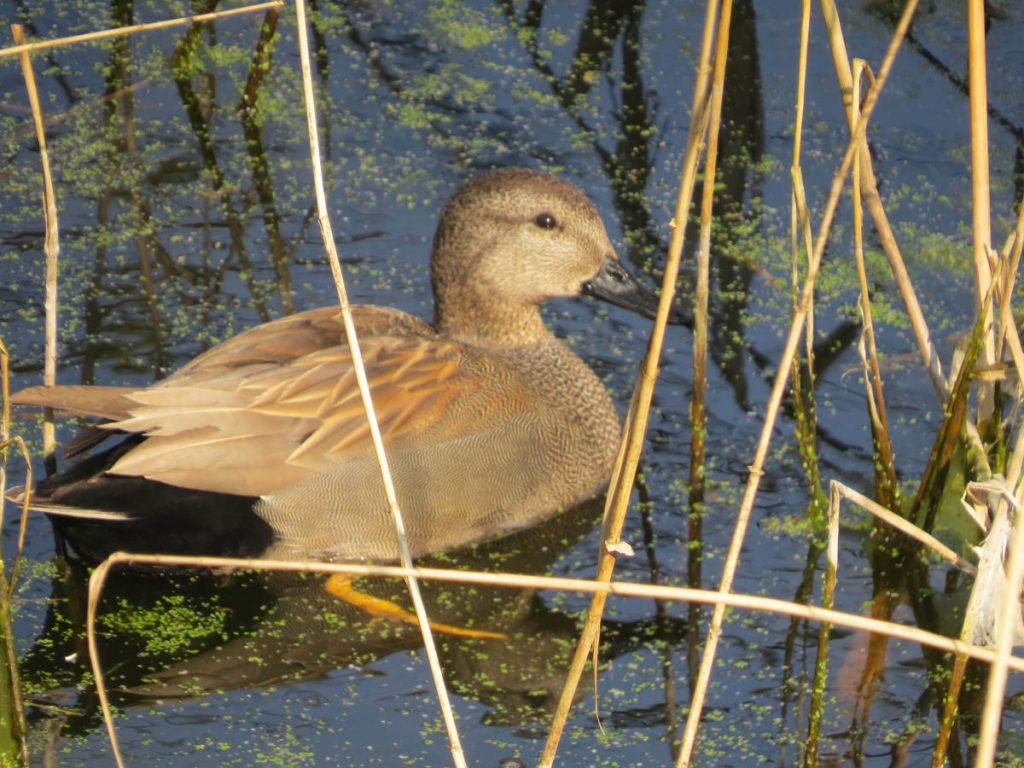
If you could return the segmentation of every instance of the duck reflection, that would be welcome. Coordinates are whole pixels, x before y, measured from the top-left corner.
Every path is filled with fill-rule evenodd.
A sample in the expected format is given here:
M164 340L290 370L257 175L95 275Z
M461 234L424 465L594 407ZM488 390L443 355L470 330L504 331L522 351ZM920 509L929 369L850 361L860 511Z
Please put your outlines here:
M324 574L186 574L176 571L128 571L110 578L99 616L100 651L114 705L121 707L146 706L228 690L260 688L320 679L341 668L367 665L395 653L413 651L421 645L420 630L413 624L370 616L359 608L336 599L323 590ZM502 639L480 639L441 633L435 635L445 676L453 691L487 705L486 724L525 724L548 718L556 702L579 630L575 611L565 612L548 593L498 587L421 582L428 613L433 621L502 634ZM47 689L34 700L37 717L47 717L52 705L61 705L64 735L90 730L100 723L93 686L82 683L88 666L84 646L85 575L74 569L55 585L55 595L45 627L25 659L22 672L30 689ZM592 534L601 515L602 499L594 499L538 526L503 538L420 562L428 566L541 574L566 571L558 565L572 555L596 551ZM630 621L605 621L600 659L610 661L656 639L675 643L685 635L683 621L668 616ZM360 590L407 606L406 589L399 579L366 579L356 582Z

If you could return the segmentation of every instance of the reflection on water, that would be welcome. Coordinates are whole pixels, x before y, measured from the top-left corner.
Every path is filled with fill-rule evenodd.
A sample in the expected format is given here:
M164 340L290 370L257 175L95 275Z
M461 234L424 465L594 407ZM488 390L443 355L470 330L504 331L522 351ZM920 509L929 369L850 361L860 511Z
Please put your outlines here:
M369 666L392 654L418 650L422 639L416 625L374 617L327 594L322 575L260 574L185 576L179 572L125 572L111 583L101 610L102 658L109 661L109 680L118 707L136 708L239 689L258 689L327 678L338 670ZM439 654L453 692L487 706L486 723L518 727L546 722L554 709L577 633L577 618L553 607L538 593L482 586L468 590L435 583L422 584L427 611L435 622L504 635L501 639L473 639L438 633ZM64 738L98 727L98 703L83 677L88 665L80 647L85 579L83 573L72 573L52 586L59 599L52 601L44 628L22 660L25 684L36 691L35 702L41 713L53 705L68 708L67 691L83 686L61 731ZM601 499L572 509L538 527L423 564L543 574L600 521ZM677 644L684 634L681 620L651 615L606 624L601 650L602 664L612 663L656 638ZM402 581L365 579L357 585L361 591L403 604L408 601ZM69 666L61 661L74 654L80 663Z
M273 12L50 52L37 58L62 224L61 382L145 384L244 327L335 300L315 227L291 12ZM667 241L704 9L672 2L363 3L319 0L313 7L316 78L332 210L353 298L429 316L428 244L441 201L473 171L497 165L527 165L561 172L596 199L623 255L655 281ZM104 607L104 660L120 693L122 738L137 763L217 764L444 764L447 756L413 627L371 620L323 595L319 578L130 575L118 577ZM788 321L788 212L798 10L782 0L735 2L717 185L707 483L703 499L688 493L689 335L670 333L631 538L639 555L619 563L622 578L715 585L780 344L777 333ZM966 326L960 253L966 126L934 116L963 114L955 4L936 3L920 15L872 126L877 170L922 294L939 325ZM537 753L585 601L582 597L426 585L432 616L449 623L478 625L508 633L508 642L440 638L471 760L484 766ZM560 754L566 765L667 763L702 635L703 611L612 600L602 648L602 737L587 705L578 705ZM817 627L749 614L727 624L700 747L707 765L793 764L806 730L806 691L813 669ZM20 590L16 628L33 706L34 750L56 765L92 764L108 754L83 666L81 574L63 569L44 519L30 526L31 574ZM836 634L821 759L836 764L927 764L946 662L912 647ZM0 331L13 356L16 388L38 382L42 357L38 158L17 65L0 61ZM873 472L856 359L842 220L819 296L815 375L822 473L868 489ZM807 505L806 482L785 421L737 578L737 589L810 600L820 579L819 546L800 524ZM946 628L964 588L934 567L892 561L851 527L842 540L839 606ZM581 301L550 306L547 319L603 377L624 409L648 326L643 321ZM592 509L559 519L568 530L498 543L458 557L460 565L590 576L597 546ZM210 2L44 4L7 0L6 15L42 38L220 8ZM810 64L804 177L813 206L830 178L846 129L831 64L815 25ZM996 173L1012 172L1018 151L1020 9L1003 3L990 21ZM920 398L923 373L908 367L886 380L901 472L911 478L923 464L939 414ZM889 34L884 3L842 4L851 47L876 62ZM1010 709L1004 723L1004 751L1020 749L1019 713ZM895 356L910 349L897 326L884 326L879 339ZM1012 188L996 189L994 210L1011 210ZM363 585L401 596L400 584ZM163 632L172 616L188 629Z

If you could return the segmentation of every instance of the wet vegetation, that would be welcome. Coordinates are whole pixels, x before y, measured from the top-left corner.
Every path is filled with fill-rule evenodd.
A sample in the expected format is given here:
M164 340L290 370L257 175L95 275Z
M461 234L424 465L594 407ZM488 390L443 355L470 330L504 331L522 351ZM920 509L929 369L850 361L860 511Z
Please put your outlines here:
M830 482L837 479L909 520L976 565L982 531L960 501L970 482L1014 474L1020 386L981 310L1012 312L1013 232L1021 195L1021 10L1009 3L986 3L993 250L1002 253L995 291L979 291L973 257L964 3L936 0L919 9L867 133L880 194L949 384L945 401L937 400L870 200L862 229L849 196L840 204L814 291L814 320L788 385L733 589L907 623L955 638L980 614L971 594L976 579L854 506L843 504L836 581L823 592ZM147 384L246 326L336 301L316 229L292 7L34 53L60 220L60 381L67 383ZM700 46L704 7L670 2L512 2L359 3L319 0L310 4L315 86L331 210L353 298L431 316L426 260L437 210L461 179L491 166L526 165L565 174L596 199L622 255L656 283L663 273ZM850 134L816 2L803 124L794 119L800 19L791 2L737 0L732 7L711 239L706 422L691 434L693 377L690 333L669 335L626 536L637 554L619 558L616 579L663 585L717 587L779 358L808 263L803 231L791 234L790 198L793 139L803 138L799 166L813 233ZM196 753L221 765L438 765L450 760L413 625L370 618L323 593L323 576L119 571L104 594L98 629L118 726L129 764L193 765ZM698 739L696 764L974 764L990 666L912 643L767 613L733 612L726 623ZM0 584L0 765L18 765L27 747L36 762L78 766L110 758L83 638L88 572L64 558L43 517L30 519L25 560L6 600L19 522L6 505ZM575 593L423 583L434 620L504 633L505 642L438 636L439 650L472 764L533 763L544 741L589 600ZM600 634L599 726L586 674L558 754L565 765L662 765L676 761L711 609L637 599L612 599ZM10 350L12 390L39 382L43 367L43 227L39 149L16 56L0 60L0 337ZM600 502L567 512L539 529L430 561L457 568L593 577L600 541ZM556 302L545 316L603 376L624 412L649 325L590 304ZM40 40L220 9L221 3L70 2L47 5L9 0L6 17ZM905 4L867 0L839 8L850 52L878 66ZM1021 677L1006 687L996 764L1022 765ZM700 185L688 224L677 300L690 306L696 291ZM35 415L16 414L3 433L23 436L43 469ZM364 578L359 586L405 604L402 581ZM967 507L1013 519L974 485ZM8 485L25 481L19 455L5 442ZM59 422L64 445L78 425Z

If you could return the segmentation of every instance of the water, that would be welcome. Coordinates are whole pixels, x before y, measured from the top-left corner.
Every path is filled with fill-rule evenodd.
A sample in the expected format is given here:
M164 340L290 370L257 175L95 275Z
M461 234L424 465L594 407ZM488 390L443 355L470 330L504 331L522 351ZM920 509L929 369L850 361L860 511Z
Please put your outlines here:
M534 51L524 8L480 3L325 4L316 77L332 214L352 299L431 316L426 256L442 200L477 169L499 165L544 166L583 186L600 208L622 256L655 281L669 235L703 9L666 1L603 9L577 2L545 6ZM145 385L235 332L285 312L334 302L312 209L293 22L286 12L251 122L240 108L262 16L238 17L195 32L195 53L187 54L186 27L36 56L61 218L61 382ZM326 598L317 579L162 575L116 579L105 604L103 660L119 693L118 733L129 765L444 765L450 760L415 628L367 618ZM796 4L765 0L736 5L725 111L709 405L709 500L703 531L702 584L716 585L788 318L788 207L798 20ZM923 52L959 72L966 57L961 6L939 1L913 27L918 46L903 50L870 129L883 194L944 361L971 318L967 105L963 95ZM585 599L577 595L429 587L432 614L505 632L508 641L439 639L470 763L493 766L514 758L532 764L540 750ZM603 735L591 712L588 682L559 751L564 765L666 765L681 724L703 615L641 599L610 601L599 690ZM763 614L737 613L725 628L699 746L701 765L792 765L804 739L818 628ZM46 519L33 517L14 624L31 708L33 754L67 766L109 764L110 752L87 678L80 634L83 574L61 572ZM935 736L937 658L914 645L891 643L877 678L866 677L867 637L834 630L821 762L832 765L928 765ZM38 158L17 61L0 62L0 138L7 163L0 175L0 331L12 354L14 389L40 381L42 355L42 242ZM617 569L620 579L685 584L691 335L675 328L668 337L643 468L644 486L624 536L638 552ZM843 204L820 286L816 332L839 340L818 386L822 474L869 492L874 475L855 340L848 204ZM810 572L816 600L821 573L804 520L807 497L790 418L781 419L734 588L792 599ZM913 483L925 462L940 417L907 329L889 315L880 318L879 344L888 354L885 383L901 478ZM545 317L604 378L624 412L650 324L581 299L551 303ZM996 233L1011 220L1021 95L1021 9L1009 3L989 31L991 100L1008 124L991 127ZM593 507L570 515L526 538L458 557L462 564L587 577L594 573L598 540ZM847 134L830 57L818 19L812 29L803 173L812 205L819 209ZM184 4L9 3L4 16L32 24L31 35L51 37L187 13ZM844 511L838 606L859 613L884 581L864 517ZM894 619L955 630L941 566L921 572L938 593L927 595L896 582ZM844 29L851 51L877 67L892 29L864 4L843 4ZM1021 749L1020 681L1011 676L1002 748L1007 765ZM899 307L880 258L875 260L878 296ZM12 552L15 526L9 512L4 527L5 558ZM36 440L31 416L15 428ZM683 275L682 302L693 294Z

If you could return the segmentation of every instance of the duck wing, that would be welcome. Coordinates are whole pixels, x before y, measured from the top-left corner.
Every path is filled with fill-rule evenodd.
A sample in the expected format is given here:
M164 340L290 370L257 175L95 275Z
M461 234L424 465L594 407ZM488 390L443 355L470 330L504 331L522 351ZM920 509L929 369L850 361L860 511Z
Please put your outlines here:
M232 369L254 370L260 366L272 368L309 354L335 346L345 337L340 310L336 307L325 307L288 316L244 331L198 356L156 386L160 387L175 386L181 383L197 384L208 378L215 379ZM82 385L31 386L11 395L12 404L47 407L82 416L94 416L114 421L129 418L138 403L132 396L142 390L129 387ZM353 310L358 333L369 335L434 335L430 326L416 317L390 309L373 306L355 306Z
M358 391L350 349L344 341L337 309L312 311L254 328L205 353L161 383L147 389L118 391L118 409L108 408L100 414L117 419L100 428L145 435L146 439L127 452L108 471L113 474L139 476L184 488L248 496L272 494L371 453L370 433ZM367 376L386 448L398 448L412 441L423 447L471 432L497 430L529 405L513 371L484 353L438 339L427 324L402 312L362 306L356 318ZM69 388L52 388L54 396L47 401L37 393L18 401L54 405L59 391L65 389L62 408L88 413L86 396L67 397Z

